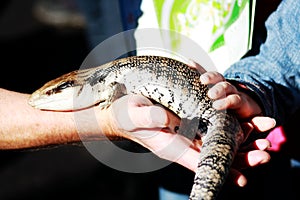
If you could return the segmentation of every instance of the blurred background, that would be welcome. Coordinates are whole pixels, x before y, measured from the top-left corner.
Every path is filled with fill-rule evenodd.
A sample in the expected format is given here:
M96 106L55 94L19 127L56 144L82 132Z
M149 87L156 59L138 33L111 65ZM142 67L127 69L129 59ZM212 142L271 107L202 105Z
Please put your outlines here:
M79 68L81 64L93 46L87 32L87 23L78 8L77 2L65 0L63 5L55 0L50 5L49 1L19 0L2 0L0 6L0 47L1 69L0 87L20 92L31 93L45 82L65 73ZM0 200L41 199L47 200L57 198L80 199L134 199L153 200L157 199L158 186L164 182L160 177L161 173L168 173L168 169L178 166L172 165L160 171L141 174L131 174L117 171L103 165L88 153L83 147L69 145L50 149L45 149L34 151L0 151ZM289 143L284 144L284 153L275 153L270 165L263 166L263 170L259 169L252 174L254 178L262 177L259 187L270 199L280 199L299 186L299 169L289 169L290 157L299 158L299 153L295 149L299 140L296 124L299 120L299 111L284 130L292 138ZM264 41L265 35L264 22L267 17L277 6L280 1L263 0L258 2L255 23L253 49L247 55L255 55L258 51L258 46ZM273 191L283 191L282 196ZM189 172L183 170L189 176L193 175ZM116 24L108 24L113 27Z
M50 5L45 6L45 2L30 0L23 1L17 0L3 0L0 5L0 47L1 69L0 87L20 92L30 93L37 89L45 82L72 70L78 69L90 50L85 31L85 22L82 23L82 17L70 0L64 7L55 1ZM155 173L133 174L120 172L103 165L87 152L85 148L71 145L56 148L34 151L0 151L0 200L39 199L114 199L157 199L157 186L155 186ZM58 15L61 19L52 18L53 13ZM64 11L69 11L72 13L60 13ZM79 17L78 21L73 19ZM51 19L55 20L52 24ZM48 9L47 11L41 9Z

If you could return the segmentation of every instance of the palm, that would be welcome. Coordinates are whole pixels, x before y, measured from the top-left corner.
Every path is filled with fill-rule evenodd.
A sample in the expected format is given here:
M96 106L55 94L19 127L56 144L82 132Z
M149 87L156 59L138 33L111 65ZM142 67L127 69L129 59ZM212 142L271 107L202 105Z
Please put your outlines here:
M134 95L127 95L115 101L112 106L112 112L119 130L124 134L123 136L140 144L153 152L160 157L172 161L177 162L194 171L197 165L198 155L200 151L200 141L196 140L192 141L183 136L174 132L176 126L180 125L180 119L172 113L157 105L153 105L148 99L142 96Z

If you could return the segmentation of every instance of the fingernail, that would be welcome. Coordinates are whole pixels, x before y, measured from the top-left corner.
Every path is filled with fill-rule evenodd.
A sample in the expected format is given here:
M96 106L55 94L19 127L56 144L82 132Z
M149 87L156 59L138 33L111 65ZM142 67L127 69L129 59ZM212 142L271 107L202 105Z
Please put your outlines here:
M276 126L276 120L272 118L271 118L268 124L270 126L273 128Z
M210 89L207 94L208 94L208 97L212 99L215 99L216 97L216 92L212 89Z
M272 119L273 123L273 129L276 125L276 120L274 119Z
M204 84L208 84L209 80L209 78L206 74L202 74L200 77L200 81Z
M247 179L243 178L240 178L237 180L237 184L241 187L242 187L246 186L247 182Z
M255 141L255 145L256 145L258 149L263 150L265 150L271 147L271 144L268 140L264 139L259 139Z
M221 110L223 108L224 102L221 100L217 100L213 102L213 108L218 109L216 110Z

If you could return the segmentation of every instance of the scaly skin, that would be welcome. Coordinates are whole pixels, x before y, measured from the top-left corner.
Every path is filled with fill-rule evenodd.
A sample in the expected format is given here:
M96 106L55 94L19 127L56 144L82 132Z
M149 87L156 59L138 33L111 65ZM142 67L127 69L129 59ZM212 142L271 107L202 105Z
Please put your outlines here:
M231 114L227 112L218 111L212 108L212 102L207 95L208 87L200 83L200 74L195 70L190 69L186 64L173 59L156 56L136 56L113 61L102 66L84 70L71 72L47 83L41 88L32 94L29 103L36 108L50 110L61 111L82 109L88 107L98 104L103 107L107 107L116 99L125 94L132 93L143 95L159 103L173 111L181 118L183 123L178 132L191 139L200 133L203 144L200 155L199 164L196 171L194 183L190 197L191 200L207 199L215 199L223 184L226 178L237 150L243 138L242 130L236 118Z

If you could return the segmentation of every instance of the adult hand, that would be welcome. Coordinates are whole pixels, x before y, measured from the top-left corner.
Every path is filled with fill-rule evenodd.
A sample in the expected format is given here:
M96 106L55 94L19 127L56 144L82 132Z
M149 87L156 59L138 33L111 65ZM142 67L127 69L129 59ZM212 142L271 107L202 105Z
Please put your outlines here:
M151 101L142 96L136 95L127 95L115 101L108 110L110 122L108 125L113 133L134 141L153 151L158 156L165 159L176 162L189 169L195 172L197 165L200 152L201 141L197 140L191 141L183 136L175 133L175 127L180 125L180 119L172 113L157 105L153 105ZM256 166L268 162L271 156L265 151L270 145L269 141L264 139L259 139L250 145L242 149L236 157L231 170L231 177L237 185L244 186L247 182L246 177L239 171L244 168ZM201 76L201 81L205 84L216 84L209 91L210 96L217 101L227 101L232 102L221 108L214 105L218 109L225 109L227 108L236 110L238 115L244 112L242 108L245 104L248 104L247 108L252 109L250 97L242 98L234 86L230 89L222 86L220 92L213 96L214 90L219 91L218 87L226 82L225 85L230 84L225 81L222 75L214 72L209 72ZM242 124L245 133L245 137L254 129L263 132L275 127L275 122L273 119L264 117L253 117L249 122ZM203 68L195 65L198 70L204 72ZM237 103L230 99L241 99Z
M246 121L241 124L244 132L245 141L254 129L259 132L265 132L275 127L276 123L274 119L267 117L259 116L262 112L260 106L249 96L245 93L241 92L233 85L229 82L218 72L208 72L199 64L191 60L189 64L191 68L198 70L202 74L200 79L203 84L211 86L208 92L209 97L214 100L213 106L215 109L222 110L230 109L234 111L241 120ZM239 171L245 168L257 166L266 163L270 160L270 154L266 151L272 144L266 139L257 139L251 144L245 147L241 148L237 154L230 172L231 176L230 177L238 186L242 186L246 185L247 181L246 177ZM240 87L246 88L241 84Z
M254 129L260 132L264 132L271 129L276 125L276 122L273 118L261 116L262 111L258 103L245 93L238 90L234 85L227 81L225 79L220 73L216 72L205 72L200 78L202 83L207 85L211 85L213 86L209 89L208 96L214 100L213 107L218 110L230 109L234 111L240 119L247 119L249 120L242 125L244 129L246 136ZM245 86L241 85L239 86L245 88Z
M113 133L136 142L147 148L153 152L158 156L165 159L176 162L191 170L195 171L200 150L200 141L198 140L191 141L185 137L175 132L175 127L180 126L180 119L170 111L168 111L159 105L155 105L148 99L139 95L127 95L116 100L109 109L108 113L110 125L108 125Z
M200 78L203 84L212 85L207 95L214 100L213 107L219 110L231 109L236 113L238 117L244 121L248 119L247 121L241 124L245 135L245 140L254 129L258 132L264 132L269 130L275 127L276 123L274 119L267 117L259 116L262 112L260 106L249 96L247 94L240 91L233 85L224 78L220 73L216 72L206 72ZM265 163L270 160L270 154L266 151L272 144L266 139L256 139L253 143L246 147L241 148L235 159L231 173L231 177L237 185L242 186L246 185L247 181L246 177L239 171L244 168L257 166ZM244 87L242 84L240 87Z
M153 105L147 98L137 95L127 95L115 101L109 109L110 116L111 128L113 133L138 143L150 150L160 157L177 163L195 172L198 162L200 151L201 142L198 140L191 141L182 135L176 134L174 130L176 126L180 125L180 119L172 113L157 105ZM246 177L239 171L244 168L256 166L268 162L270 158L269 154L265 151L270 145L269 140L261 139L254 142L254 143L242 149L237 155L230 173L230 177L237 186L244 186L247 181ZM254 119L252 123L257 125L257 127L265 127L260 123L265 123L265 118L261 118L260 120Z

